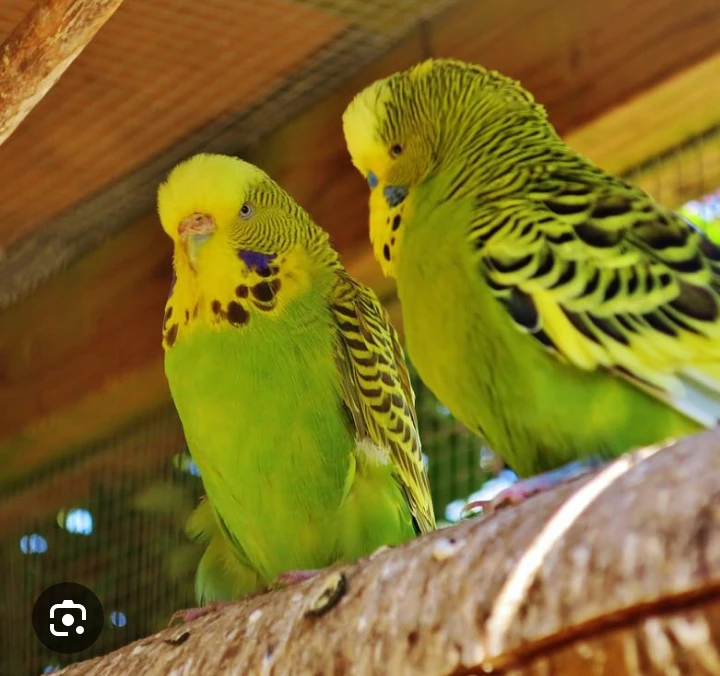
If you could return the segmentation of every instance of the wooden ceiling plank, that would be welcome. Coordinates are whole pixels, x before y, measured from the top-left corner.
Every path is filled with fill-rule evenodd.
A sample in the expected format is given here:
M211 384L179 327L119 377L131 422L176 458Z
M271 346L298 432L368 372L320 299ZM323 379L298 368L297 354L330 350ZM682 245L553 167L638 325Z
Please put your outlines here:
M558 131L564 135L587 124L601 113L615 108L688 68L717 55L720 48L720 5L717 0L606 0L602 2L573 2L566 0L484 0L465 0L434 22L428 32L432 55L454 57L477 62L516 78L546 106ZM716 82L706 82L706 88L718 89Z

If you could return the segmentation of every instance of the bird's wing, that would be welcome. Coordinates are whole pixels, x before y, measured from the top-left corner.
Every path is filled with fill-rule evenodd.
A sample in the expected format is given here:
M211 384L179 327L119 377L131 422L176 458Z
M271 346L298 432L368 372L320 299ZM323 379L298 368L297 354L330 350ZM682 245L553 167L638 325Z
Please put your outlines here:
M532 336L557 357L587 371L602 368L626 378L704 426L714 426L720 417L720 250L697 229L677 214L656 204L646 193L579 160L573 169L545 166L543 175L535 177L527 193L492 203L478 203L468 237L481 273L520 331Z
M428 481L423 462L414 403L414 396L400 343L385 310L372 292L342 272L334 291L332 311L336 324L338 341L337 360L342 380L344 403L349 411L359 439L368 439L381 451L387 453L394 469L394 475L404 491L419 532L428 532L436 527Z

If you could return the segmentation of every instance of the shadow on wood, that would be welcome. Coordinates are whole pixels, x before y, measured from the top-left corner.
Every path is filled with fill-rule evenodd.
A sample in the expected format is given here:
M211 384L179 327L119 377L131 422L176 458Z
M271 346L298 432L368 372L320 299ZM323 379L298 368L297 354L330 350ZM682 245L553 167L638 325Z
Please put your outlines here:
M472 519L342 568L337 568L297 587L248 599L189 623L138 641L108 655L66 668L64 676L102 676L121 673L164 674L418 674L451 675L493 673L519 676L532 674L601 675L720 674L720 433L717 429L662 447L639 450L588 476L483 519ZM327 603L327 592L336 589L340 571L347 589ZM310 613L325 602L325 613Z

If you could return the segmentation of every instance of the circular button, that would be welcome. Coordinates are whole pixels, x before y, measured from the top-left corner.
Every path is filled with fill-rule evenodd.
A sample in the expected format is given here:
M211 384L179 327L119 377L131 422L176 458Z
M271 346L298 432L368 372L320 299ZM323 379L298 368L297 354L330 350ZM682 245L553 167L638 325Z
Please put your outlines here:
M49 587L38 597L33 608L32 621L35 633L40 641L49 649L64 654L78 653L88 648L98 639L104 624L104 612L98 597L88 588L78 583L64 582Z

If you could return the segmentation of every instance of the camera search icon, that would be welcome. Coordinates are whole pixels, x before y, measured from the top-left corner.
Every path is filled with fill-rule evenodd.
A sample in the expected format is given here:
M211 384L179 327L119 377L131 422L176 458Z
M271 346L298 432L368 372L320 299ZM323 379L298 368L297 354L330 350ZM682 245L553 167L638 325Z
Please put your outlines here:
M65 582L54 585L43 592L38 598L33 609L32 620L34 630L39 640L47 647L56 652L68 654L80 652L90 647L98 638L102 630L104 622L104 611L98 598L89 588L77 583Z
M49 616L51 620L55 619L55 613L59 608L60 612L64 609L76 609L80 611L81 615L81 621L84 622L87 620L87 611L84 605L78 603L74 603L71 599L65 599L62 603L53 605L50 610ZM68 612L57 613L61 618L62 624L66 627L70 627L74 624L76 619L74 613ZM49 626L51 633L55 636L69 636L68 630L64 632L55 629L55 624L51 622ZM78 624L75 629L76 633L80 634L84 633L84 625Z

